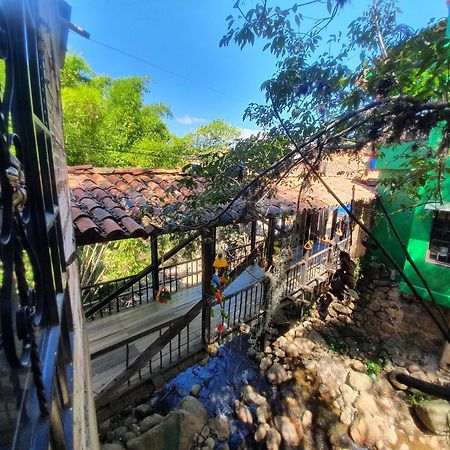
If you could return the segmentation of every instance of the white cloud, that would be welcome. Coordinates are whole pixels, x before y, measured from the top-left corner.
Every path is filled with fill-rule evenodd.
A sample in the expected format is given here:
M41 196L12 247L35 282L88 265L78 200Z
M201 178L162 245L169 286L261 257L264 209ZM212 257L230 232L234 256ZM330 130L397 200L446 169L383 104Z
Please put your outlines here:
M239 138L240 137L242 139L246 139L261 132L261 130L256 130L245 128L239 128L240 134Z
M203 118L199 118L191 116L187 114L183 115L183 116L176 118L176 121L182 124L187 125L192 125L196 124L205 123L207 122L207 120Z

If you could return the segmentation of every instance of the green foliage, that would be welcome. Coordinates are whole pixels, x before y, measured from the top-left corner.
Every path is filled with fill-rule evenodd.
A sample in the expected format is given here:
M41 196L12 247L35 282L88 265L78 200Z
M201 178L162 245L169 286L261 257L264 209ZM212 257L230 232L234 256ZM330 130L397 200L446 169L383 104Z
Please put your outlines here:
M423 30L416 31L407 25L397 22L400 11L397 0L375 0L362 15L351 22L346 33L327 34L326 28L347 2L341 1L326 1L326 17L319 19L308 19L308 5L317 3L316 9L325 2L294 3L283 7L273 6L274 2L258 1L246 11L247 3L236 1L232 14L227 18L228 30L219 45L226 46L233 42L242 48L260 41L278 60L276 73L261 86L266 93L266 104L250 104L243 117L254 121L262 128L272 130L266 139L278 143L285 131L280 127L274 108L284 120L287 129L296 142L301 143L318 133L327 130L320 139L315 140L316 150L310 152L311 158L347 147L359 150L369 143L398 142L405 139L422 141L440 121L449 119L449 108L428 109L424 105L445 100L450 90L450 61L449 42L445 35L445 21ZM410 188L407 193L412 195L425 186L432 175L438 181L441 176L442 161L446 154L444 142L437 150L432 159L426 159L416 146L411 148L412 170L408 176ZM402 191L407 180L396 180L388 187L393 195ZM432 197L439 195L439 183L427 184ZM360 61L356 67L350 67L346 62L358 54ZM355 114L355 110L364 107L368 108L364 114ZM444 137L448 137L448 124L443 130ZM402 104L396 96L407 97Z
M330 340L328 343L328 351L333 354L335 355L339 355L347 353L349 351L349 347L347 343L345 341L337 340Z
M96 166L133 166L170 168L182 166L185 162L185 155L188 151L187 140L172 136L164 120L171 117L171 112L168 106L161 104L144 105L143 95L147 92L149 79L145 77L126 77L116 79L106 76L95 75L86 62L78 55L68 54L61 75L65 141L69 164L83 164L90 163Z
M378 362L374 361L367 361L366 363L367 371L366 371L369 376L377 376L381 370L382 368L380 364Z
M408 391L407 393L406 402L412 407L421 405L424 401L429 400L429 398L427 394L422 393L418 391Z

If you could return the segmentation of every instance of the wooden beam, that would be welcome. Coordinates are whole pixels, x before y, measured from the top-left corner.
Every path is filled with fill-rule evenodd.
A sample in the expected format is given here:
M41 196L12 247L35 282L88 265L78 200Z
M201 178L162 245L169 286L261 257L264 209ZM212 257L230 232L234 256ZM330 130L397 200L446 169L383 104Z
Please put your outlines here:
M257 224L257 220L252 220L251 225L250 244L251 250L252 252L255 248L256 246L256 242Z
M272 266L273 262L274 249L275 239L275 217L273 216L269 216L268 230L267 245L267 257L268 267Z
M157 299L156 298L159 288L159 271L158 248L158 240L157 235L152 235L150 239L151 241L151 263L155 267L152 273L152 285L153 299Z
M202 266L202 298L203 302L202 321L202 340L205 347L210 343L211 309L211 295L210 288L214 271L213 265L215 254L215 229L206 228L202 234L201 248Z

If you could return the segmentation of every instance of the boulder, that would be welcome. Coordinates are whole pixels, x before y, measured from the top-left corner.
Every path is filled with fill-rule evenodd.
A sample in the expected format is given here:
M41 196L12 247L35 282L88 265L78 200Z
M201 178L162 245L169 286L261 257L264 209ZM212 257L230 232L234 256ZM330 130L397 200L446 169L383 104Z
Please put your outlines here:
M235 400L235 402L234 409L237 416L241 421L247 424L252 424L253 422L253 418L251 412L247 406L242 402Z
M175 410L170 412L160 423L154 426L140 436L130 440L127 443L127 450L145 450L149 448L153 450L189 450L194 439L205 425L208 419L207 412L199 401L193 397L185 397Z
M450 432L450 403L443 399L438 399L434 400L429 400L425 401L419 405L415 406L415 411L420 420L425 426L427 429L436 434L444 434Z
M265 372L272 364L272 358L270 357L265 357L261 359L260 366L259 365L260 370Z
M215 441L212 437L208 437L205 441L204 443L207 449L208 448L209 450L213 450L215 446Z
M354 390L347 384L342 384L339 388L344 404L348 405L352 405L357 396L357 392Z
M370 413L371 415L376 416L380 414L379 410L375 401L375 399L373 396L366 392L362 392L359 397L358 397L354 403L354 405L358 410Z
M270 428L270 427L267 423L263 423L259 425L254 435L255 442L259 443L260 442L261 442L266 438L267 432Z
M162 422L163 418L161 415L157 414L152 414L152 415L145 417L139 424L139 426L141 434L147 431L151 428L157 425Z
M366 367L362 362L358 360L355 360L351 362L351 366L355 371L363 373L366 372Z
M115 438L115 439L120 440L125 434L128 430L127 427L123 426L119 426L113 430Z
M307 410L305 410L302 416L302 425L304 429L310 428L312 424L312 422L313 416L311 411Z
M144 419L147 416L151 414L152 410L151 406L148 404L144 403L139 405L135 408L135 414L137 419L140 420Z
M223 415L219 415L211 421L211 427L214 431L217 436L218 440L223 441L228 440L230 437L230 424L229 419L227 416Z
M101 450L123 450L124 448L121 443L117 442L112 442L114 443L108 443L101 446Z
M287 372L280 364L276 363L266 371L266 376L268 380L271 384L280 384L284 382L289 378Z
M279 415L274 417L274 422L275 426L280 433L284 441L287 445L298 446L300 442L300 437L295 426L289 417L285 416Z
M352 423L350 427L350 434L352 438L358 445L363 446L371 447L375 445L375 443L381 439L383 435L383 433L374 417L369 414L365 412L360 412L356 417Z
M271 413L270 408L266 405L261 405L256 409L256 413L257 421L260 423L266 423L270 419Z
M360 391L366 391L372 387L372 379L368 375L350 370L347 379L347 384L355 390Z
M266 404L267 402L266 398L263 396L257 393L251 385L245 385L241 390L241 397L243 401L247 404L250 403L254 403L258 405Z
M199 393L202 387L200 384L195 384L191 387L190 391L190 395L196 397Z
M279 450L280 445L281 441L281 436L279 432L275 428L271 428L267 430L266 437L266 442L267 450Z

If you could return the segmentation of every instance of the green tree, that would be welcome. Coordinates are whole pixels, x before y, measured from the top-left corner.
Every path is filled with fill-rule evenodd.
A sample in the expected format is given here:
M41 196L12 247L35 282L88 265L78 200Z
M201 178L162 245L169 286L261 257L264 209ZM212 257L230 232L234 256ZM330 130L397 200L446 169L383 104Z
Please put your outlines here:
M69 164L84 164L89 163L98 166L178 167L184 165L184 156L187 150L184 140L176 137L169 130L165 120L172 117L170 108L163 104L145 104L143 97L148 90L149 77L127 77L115 79L107 76L97 76L83 58L74 54L68 54L61 74L65 140Z
M350 23L346 33L327 34L327 26L347 3L346 1L328 0L326 18L308 19L307 8L325 3L318 0L282 8L269 1L258 1L254 7L244 10L245 3L239 0L235 3L232 14L227 18L229 30L220 43L224 46L234 42L242 48L259 40L265 43L264 50L272 52L278 59L276 74L261 85L266 94L266 104L251 104L243 115L263 128L270 129L269 139L277 140L286 138L286 131L300 146L314 142L315 149L308 148L308 154L311 159L325 157L332 152L344 148L358 149L370 143L386 144L404 138L405 133L416 138L418 142L411 154L412 167L423 166L423 146L423 139L435 125L449 117L447 98L450 88L450 54L448 40L445 36L445 21L424 30L414 31L410 26L398 22L400 11L397 0L373 0L365 12ZM440 170L429 171L429 164L426 177L421 169L409 193L417 193L417 181L428 182L430 177L440 175ZM439 163L445 152L443 145L432 158ZM353 67L348 65L348 60L357 55L361 61ZM266 168L277 160L267 161ZM285 154L293 149L285 146ZM292 159L285 164L296 165ZM448 124L443 132L448 136Z

